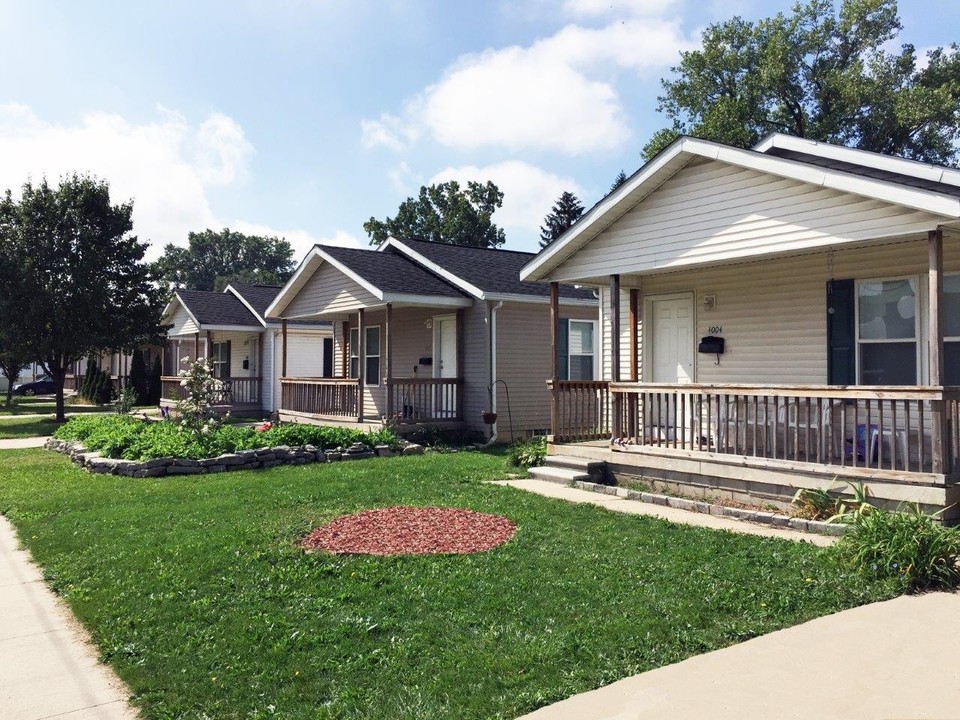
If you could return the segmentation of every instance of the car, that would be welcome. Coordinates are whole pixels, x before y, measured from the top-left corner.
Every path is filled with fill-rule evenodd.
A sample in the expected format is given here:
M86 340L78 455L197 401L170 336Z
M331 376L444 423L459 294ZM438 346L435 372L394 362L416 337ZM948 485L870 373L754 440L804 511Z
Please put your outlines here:
M15 385L12 392L13 395L24 396L30 396L47 394L51 394L55 392L54 381L48 376L44 376L34 381Z

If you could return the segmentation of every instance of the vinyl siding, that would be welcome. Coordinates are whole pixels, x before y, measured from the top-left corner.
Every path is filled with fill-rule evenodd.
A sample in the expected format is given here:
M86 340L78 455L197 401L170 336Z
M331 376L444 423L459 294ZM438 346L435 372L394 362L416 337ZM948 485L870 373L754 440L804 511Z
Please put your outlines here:
M569 281L618 273L638 273L803 250L881 238L908 236L930 229L945 218L888 203L714 161L691 163L635 206L551 273L551 280Z
M601 343L603 355L602 364L602 379L612 380L612 325L611 321L612 313L609 287L605 287L600 290L601 337ZM629 379L630 367L630 328L629 289L620 284L620 376L623 381ZM641 337L638 332L638 367L642 373ZM639 319L639 324L642 328L642 313Z
M197 325L192 319L182 305L178 302L175 311L169 321L172 325L168 332L168 336L178 336L194 334L200 331Z
M331 265L324 263L314 273L281 314L285 317L301 316L324 311L352 311L364 306L377 304L378 300L370 293Z
M464 377L464 399L463 404L464 420L470 429L487 433L489 429L482 422L481 413L490 409L490 393L488 389L490 382L489 303L475 301L473 305L464 309L464 356L462 364Z
M497 391L498 431L500 440L511 440L510 421L511 413L514 433L519 437L534 431L548 432L550 427L550 394L546 384L551 372L551 354L549 306L539 304L505 303L499 311L497 319L497 378L506 382L509 388L509 404L506 390L498 382ZM560 307L560 318L597 320L597 309L592 307Z
M924 237L908 241L812 254L643 277L642 296L691 291L695 294L696 339L709 334L723 335L727 345L718 367L713 356L696 355L696 381L702 383L726 383L730 382L822 384L827 382L826 314L826 282L831 278L872 279L911 275L920 277L918 311L923 319L926 309L927 244ZM945 236L944 272L960 272L960 237ZM708 312L701 303L705 294L716 294L716 308ZM603 289L605 327L609 333L609 293ZM607 335L604 339L604 369L608 374L610 347ZM710 333L711 325L724 328L721 333ZM629 334L629 322L623 320L623 326ZM921 337L921 358L926 355ZM629 335L621 344L629 348ZM642 324L638 332L642 348Z

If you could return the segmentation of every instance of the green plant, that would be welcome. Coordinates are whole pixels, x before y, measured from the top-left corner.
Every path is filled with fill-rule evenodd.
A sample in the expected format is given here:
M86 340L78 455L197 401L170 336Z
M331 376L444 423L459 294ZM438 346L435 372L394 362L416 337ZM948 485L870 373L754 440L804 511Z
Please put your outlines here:
M519 467L532 467L544 465L547 453L546 438L541 436L532 438L528 440L515 442L510 446L509 453L509 458L512 465Z
M149 379L146 366L144 359L142 350L136 348L131 355L129 376L127 384L127 389L133 390L133 404L138 404L142 405L148 403L150 390L149 385Z
M99 367L99 359L94 356L90 356L87 361L87 366L84 378L78 391L79 396L91 402L100 405L109 403L113 394L112 381L110 375Z
M810 520L817 520L824 521L836 514L839 499L831 494L831 489L815 489L801 488L795 494L792 501L795 509L794 514L798 517Z
M118 395L114 403L115 412L119 415L128 415L135 405L137 400L137 394L135 390L132 386L128 385Z
M187 358L183 358L188 364L187 368L179 372L180 384L182 391L176 402L176 410L181 427L196 435L207 435L219 427L220 419L212 408L217 394L217 382L213 374L213 366L207 359L201 357L192 362Z
M871 579L895 581L911 592L931 588L950 588L960 586L960 530L943 526L937 519L937 515L927 515L917 504L891 513L878 508L855 517L852 528L834 547L840 562Z

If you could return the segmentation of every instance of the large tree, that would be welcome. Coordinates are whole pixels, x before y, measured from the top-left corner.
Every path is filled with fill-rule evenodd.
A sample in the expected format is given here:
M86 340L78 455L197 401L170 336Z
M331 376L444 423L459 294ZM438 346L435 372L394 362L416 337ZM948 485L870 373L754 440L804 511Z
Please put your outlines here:
M162 256L155 263L156 272L169 288L184 288L194 290L221 290L231 282L282 284L289 279L295 268L292 247L288 241L275 237L248 235L225 228L219 231L210 229L189 233L187 248L167 243Z
M705 28L702 49L682 53L680 65L671 69L676 77L662 81L664 93L659 98L659 108L672 122L671 126L656 133L644 150L646 160L652 157L682 133L747 148L774 131L933 163L954 164L960 129L960 56L955 45L928 51L925 58L918 58L914 46L905 43L898 51L889 49L901 29L895 0L842 0L838 11L831 0L810 0L807 4L797 3L790 14L781 14L753 23L738 17Z
M389 236L473 247L496 248L505 242L505 232L491 221L496 209L502 206L503 194L493 182L482 183L470 180L464 190L456 180L422 187L417 198L408 198L400 205L396 216L380 221L373 217L363 225L372 245L381 245Z
M132 235L132 203L112 205L107 182L83 175L63 177L58 187L52 187L44 180L38 184L25 183L18 200L8 190L0 203L0 309L17 306L21 311L15 316L4 315L4 322L14 324L19 337L24 338L31 358L39 362L55 383L57 419L64 420L64 380L69 367L85 356L128 349L155 340L161 333L162 297L150 268L143 260L147 246Z
M545 225L541 226L540 248L546 248L562 235L580 218L584 211L584 207L573 193L564 190L544 220Z
M0 372L7 381L7 389L5 403L8 407L11 405L13 388L20 376L22 369L32 361L29 349L25 343L14 340L6 333L4 328L0 328ZM7 330L11 328L13 324L9 322Z

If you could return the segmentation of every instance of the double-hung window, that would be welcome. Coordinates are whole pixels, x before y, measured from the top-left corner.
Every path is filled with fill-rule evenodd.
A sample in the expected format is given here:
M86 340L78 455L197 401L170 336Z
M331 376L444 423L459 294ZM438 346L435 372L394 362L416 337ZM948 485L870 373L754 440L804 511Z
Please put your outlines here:
M943 282L943 293L941 302L944 343L944 373L943 384L948 385L960 385L960 274L944 275Z
M865 280L857 282L857 338L859 382L864 385L914 385L918 383L918 340L919 336L918 309L918 282L915 277L879 280Z
M587 320L561 319L560 324L558 342L558 372L560 380L595 380L595 321Z
M230 377L231 370L230 366L231 344L230 340L225 342L214 342L212 345L210 361L212 368L214 377L219 378L225 378Z
M380 358L381 354L380 343L380 326L367 326L365 330L365 373L364 384L368 386L376 386L380 384ZM350 354L350 378L359 378L360 359L359 354L359 328L351 328L349 348Z

